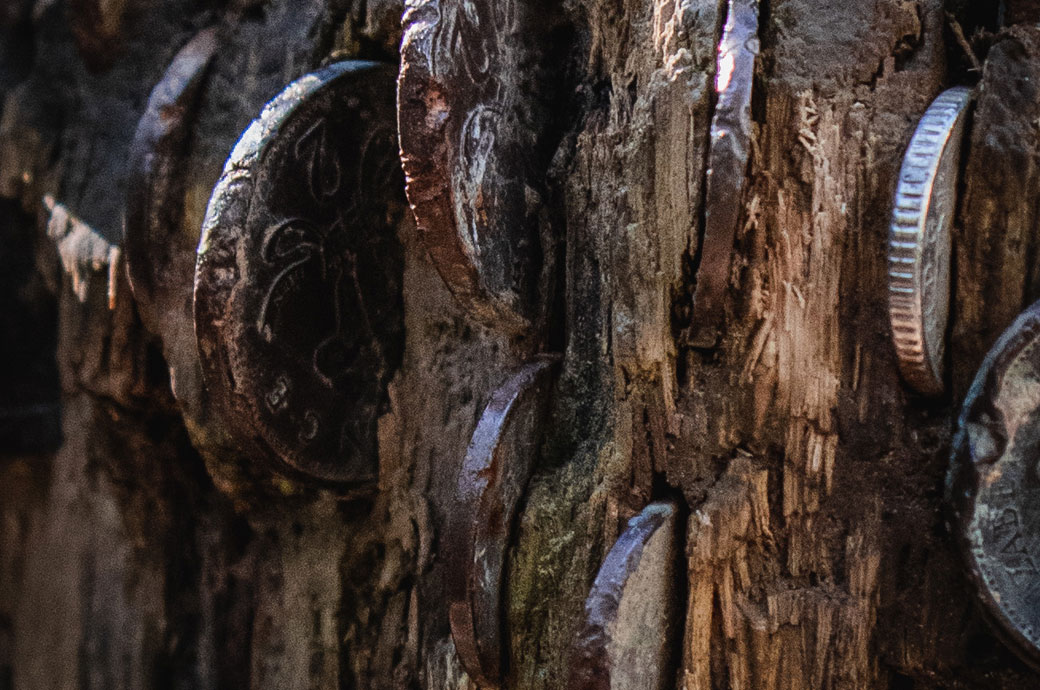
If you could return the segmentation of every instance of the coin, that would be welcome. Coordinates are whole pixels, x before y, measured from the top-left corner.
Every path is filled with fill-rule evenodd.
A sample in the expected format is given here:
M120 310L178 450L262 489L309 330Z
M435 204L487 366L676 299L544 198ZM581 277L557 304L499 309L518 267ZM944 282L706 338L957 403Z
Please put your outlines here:
M934 100L917 126L904 156L895 194L889 237L888 280L889 308L892 335L902 376L914 388L924 394L940 394L943 390L943 361L950 300L951 230L955 212L961 143L972 93L968 88L957 87L946 91Z
M394 125L395 68L369 62L343 62L297 80L270 102L237 142L209 203L198 250L194 297L196 337L206 386L215 406L245 450L312 479L352 484L373 482L378 475L376 424L387 403L386 385L400 364L403 348L403 250L395 231L404 207Z
M409 4L404 18L398 109L402 165L406 175L407 193L421 238L433 263L453 295L474 318L509 335L524 335L543 327L555 261L545 199L544 179L555 147L549 133L548 103L558 75L541 65L553 53L546 41L551 32L552 12L535 12L518 0L418 0Z
M755 59L759 49L758 32L758 4L756 0L730 0L726 22L718 48L716 81L717 103L712 120L705 191L705 215L704 232L696 278L690 344L696 347L714 347L718 339L719 327L724 315L726 293L730 283L734 240L740 216L751 142L750 111Z
M1004 639L1027 661L1040 668L1040 457L1040 301L1025 311L999 339L984 361L964 402L954 443L947 498L953 509L957 534L982 606Z
M161 80L152 90L145 110L139 122L129 154L126 208L122 243L130 285L143 321L152 332L160 334L169 327L168 320L183 313L184 294L176 288L188 286L193 272L194 244L180 234L184 203L184 162L187 155L187 141L193 114L207 69L218 45L217 31L211 28L200 32L177 53Z
M567 687L571 690L662 690L674 687L672 655L676 647L680 602L676 583L680 576L681 551L676 536L677 511L673 503L652 503L631 520L605 559L586 600L584 622L571 649L570 679Z
M469 676L484 687L497 686L501 679L505 652L501 637L506 554L520 504L536 458L548 408L547 401L558 356L540 355L512 372L491 396L474 432L458 479L448 536L449 569L447 586L451 632L460 658Z

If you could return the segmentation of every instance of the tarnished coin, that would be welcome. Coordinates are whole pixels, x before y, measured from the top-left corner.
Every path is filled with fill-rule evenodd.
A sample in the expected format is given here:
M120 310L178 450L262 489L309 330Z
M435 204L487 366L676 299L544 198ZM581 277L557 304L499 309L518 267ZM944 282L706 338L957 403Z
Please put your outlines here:
M676 535L676 507L669 503L653 503L630 521L626 529L607 555L585 604L585 621L572 647L569 690L664 690L675 686L673 654L675 650L680 617L675 614L680 608L677 582L680 577L681 551Z
M376 423L386 404L386 385L401 361L403 346L402 249L395 230L404 208L394 126L394 68L368 62L343 62L297 80L271 101L238 141L210 200L198 249L194 301L196 337L207 389L243 447L279 461L313 479L360 484L377 479Z
M495 687L500 683L504 661L502 602L506 555L518 508L527 485L539 447L557 357L542 355L523 365L506 379L492 395L473 434L457 483L454 506L447 539L450 564L448 576L449 616L452 634L459 656L469 676L484 687Z
M955 212L960 153L965 121L972 95L968 88L956 87L945 92L935 99L918 124L904 157L895 194L889 238L888 280L889 310L893 340L904 379L922 394L940 394L943 390L943 361L950 300L951 230Z
M1000 632L1016 651L1032 664L1040 667L1040 301L1023 313L997 342L984 361L968 393L960 415L948 485L948 497L956 519L956 530L981 602Z
M169 320L184 312L184 299L178 287L189 285L194 263L194 237L190 240L180 234L184 203L184 162L192 117L207 68L218 46L216 28L210 28L199 33L178 52L160 81L153 89L136 131L129 155L126 210L122 246L131 287L143 321L152 332L159 334L169 326Z
M730 0L726 22L718 48L716 78L717 102L712 122L705 193L705 226L696 276L691 343L694 347L713 347L717 342L731 276L734 242L741 211L751 144L751 122L750 113L755 59L759 49L757 0Z
M511 0L418 0L409 3L405 14L398 102L401 159L407 182L407 195L428 254L452 293L472 315L487 325L517 336L539 328L551 298L548 293L554 257L544 199L544 180L555 145L547 135L549 120L547 103L555 77L539 66L552 52L546 41L555 11L551 2L536 10L534 3Z

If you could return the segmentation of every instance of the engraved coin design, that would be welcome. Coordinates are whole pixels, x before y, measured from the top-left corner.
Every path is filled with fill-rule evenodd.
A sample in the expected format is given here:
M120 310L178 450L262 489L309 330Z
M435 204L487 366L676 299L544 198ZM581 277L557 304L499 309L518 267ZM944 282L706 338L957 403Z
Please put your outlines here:
M422 240L435 267L455 297L476 320L514 336L540 330L544 321L554 257L544 203L544 179L554 147L546 135L548 94L554 87L553 75L538 64L550 52L542 46L555 13L549 4L543 12L515 0L418 0L407 5L398 96L401 162L406 176L406 190Z
M901 371L905 380L922 394L940 394L943 390L943 363L950 294L951 230L956 206L956 193L961 145L965 121L972 95L970 89L959 87L944 92L932 103L917 126L904 157L896 190L889 237L888 286L891 329Z
M450 563L447 583L451 632L458 654L469 676L483 687L498 687L506 655L502 638L503 589L507 550L521 500L531 474L547 412L553 372L559 357L540 355L512 372L493 393L474 431L456 486L455 503L448 531L447 551Z
M1040 668L1040 449L1040 301L1024 312L997 342L982 365L964 403L955 440L947 496L955 513L958 536L981 602L1000 633L1023 658Z
M386 385L400 363L403 348L402 251L395 228L404 208L393 126L395 69L374 63L343 62L301 78L272 100L239 140L209 203L198 252L194 300L196 336L208 391L245 448L277 460L313 479L362 484L377 479L376 423L386 404Z

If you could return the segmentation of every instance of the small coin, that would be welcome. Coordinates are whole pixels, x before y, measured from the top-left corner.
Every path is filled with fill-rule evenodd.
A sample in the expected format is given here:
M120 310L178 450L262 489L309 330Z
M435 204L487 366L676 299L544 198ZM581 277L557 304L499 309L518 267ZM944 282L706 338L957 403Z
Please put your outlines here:
M904 380L921 393L940 394L943 390L943 362L950 301L951 231L955 212L960 153L966 117L972 97L970 89L957 87L941 93L930 106L917 126L904 157L895 194L889 237L888 279L889 311L893 341Z
M1040 668L1040 466L1040 301L1023 313L997 342L984 361L964 402L954 444L947 494L956 522L956 531L981 603L1000 634L1026 661Z
M673 504L661 502L649 505L638 515L630 520L626 529L607 555L586 601L584 622L571 649L570 680L567 686L570 690L663 690L674 687L672 656L679 631L676 610L681 606L676 583L680 576L681 551L676 536L677 510Z
M343 62L299 79L271 101L238 141L215 188L205 218L195 273L194 314L198 348L208 394L242 447L314 479L350 484L370 483L377 478L376 422L386 405L386 386L401 362L403 347L403 250L395 232L404 207L394 127L395 68L366 62Z
M469 676L484 687L497 687L503 674L505 650L501 636L503 628L502 615L506 556L517 513L536 458L547 411L553 372L559 357L541 355L518 368L493 393L476 427L457 481L455 503L447 538L449 569L447 585L451 631L459 656Z

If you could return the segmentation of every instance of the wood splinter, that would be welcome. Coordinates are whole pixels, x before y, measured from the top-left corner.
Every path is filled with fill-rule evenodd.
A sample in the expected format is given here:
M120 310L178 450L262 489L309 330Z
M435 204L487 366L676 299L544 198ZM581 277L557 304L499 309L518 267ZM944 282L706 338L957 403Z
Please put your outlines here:
M493 393L472 437L457 484L454 509L448 533L449 543L448 593L450 626L457 652L469 676L484 688L499 687L504 666L502 590L506 553L517 510L531 474L548 406L547 402L557 357L540 356L521 367Z
M572 648L568 690L663 690L674 687L673 671L676 636L681 626L677 584L680 556L676 533L676 507L670 503L659 502L649 505L638 515L630 520L626 529L609 552L598 573L585 604L584 623Z

